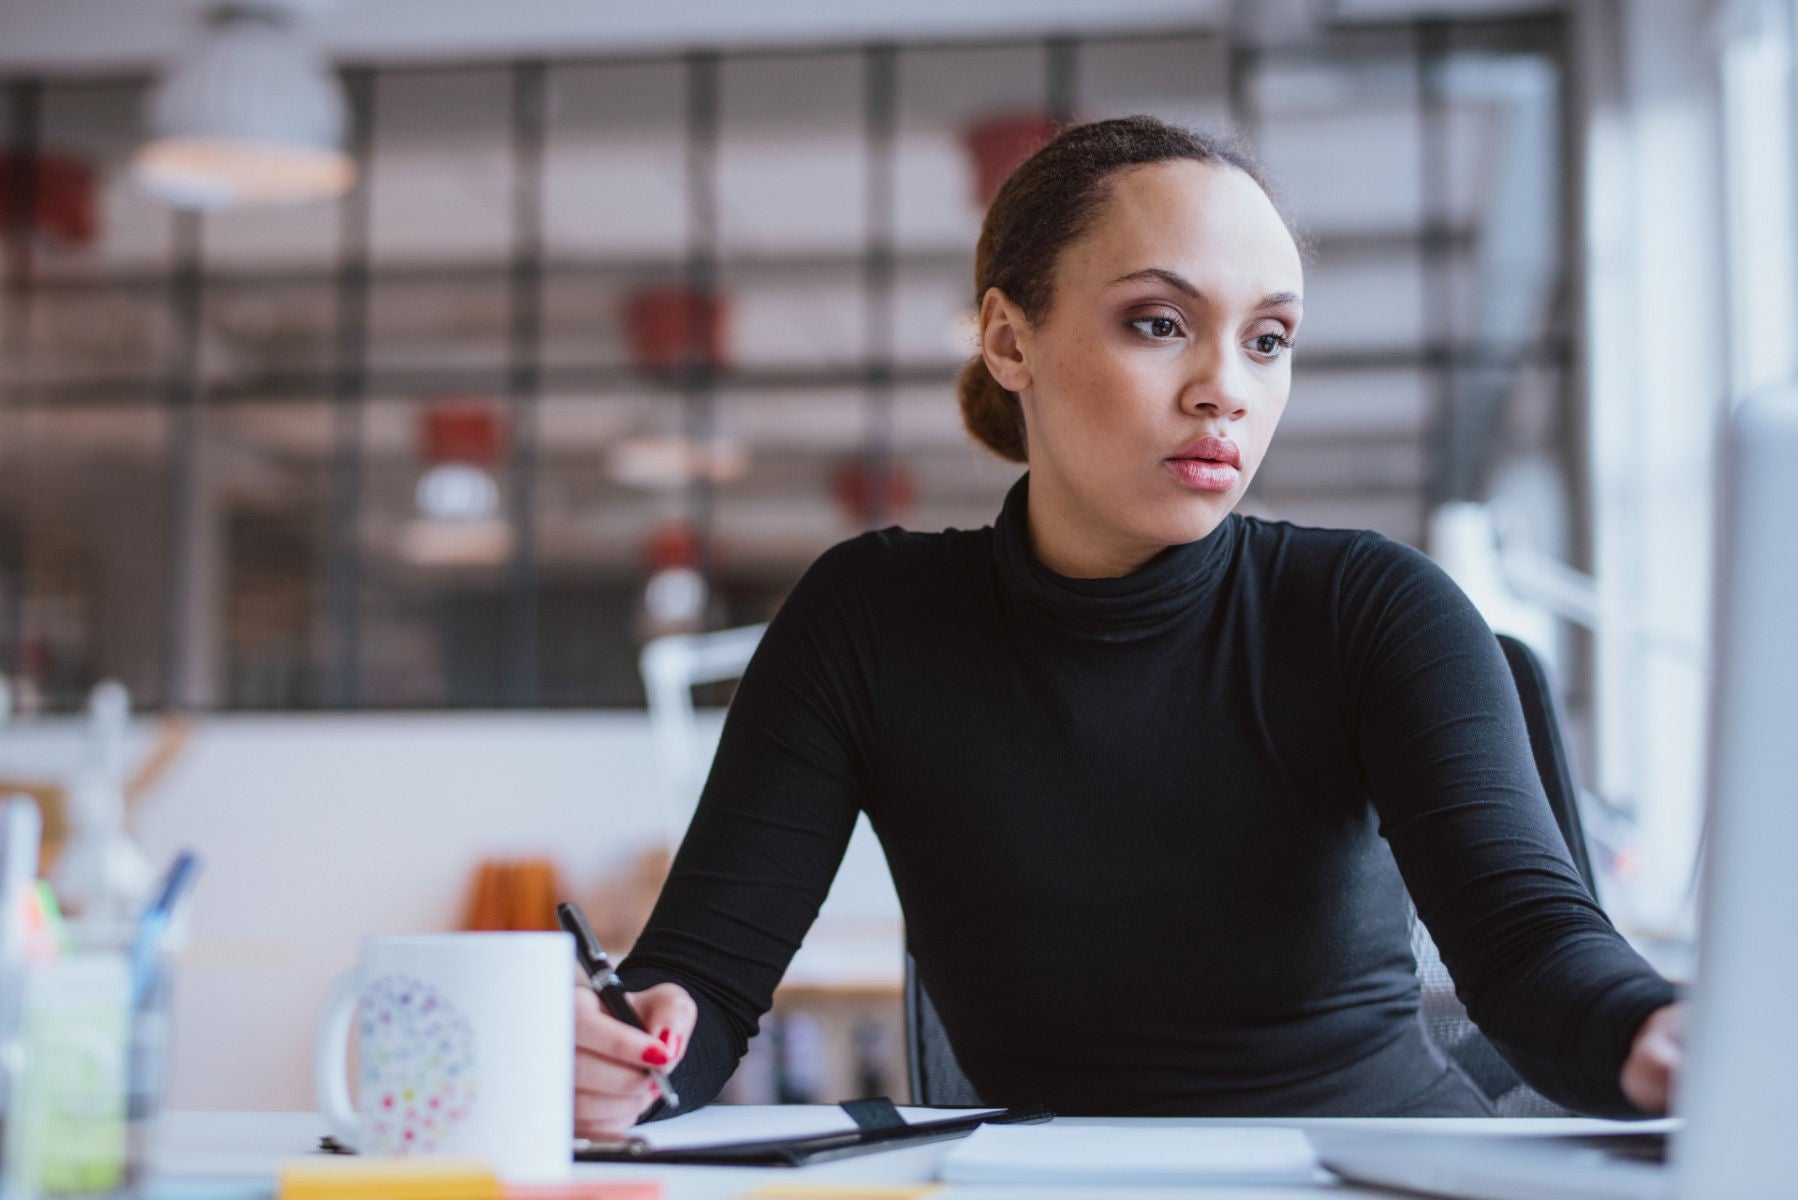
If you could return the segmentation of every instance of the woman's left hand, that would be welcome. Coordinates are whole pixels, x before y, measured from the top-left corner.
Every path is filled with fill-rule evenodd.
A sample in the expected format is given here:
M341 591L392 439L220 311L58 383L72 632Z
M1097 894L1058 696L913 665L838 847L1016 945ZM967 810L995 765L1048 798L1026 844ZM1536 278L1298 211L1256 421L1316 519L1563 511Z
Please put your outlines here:
M1684 1057L1686 1004L1676 1003L1657 1009L1644 1021L1635 1036L1620 1075L1620 1086L1625 1097L1641 1111L1662 1116L1668 1111L1669 1103Z

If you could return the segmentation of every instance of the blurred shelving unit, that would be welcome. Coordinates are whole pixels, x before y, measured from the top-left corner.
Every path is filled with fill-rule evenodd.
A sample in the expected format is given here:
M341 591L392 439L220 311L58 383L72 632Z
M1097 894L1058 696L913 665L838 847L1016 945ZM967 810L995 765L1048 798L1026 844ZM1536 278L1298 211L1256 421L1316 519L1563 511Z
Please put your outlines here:
M1312 38L1249 44L1222 27L962 42L885 43L488 62L370 64L345 69L361 185L341 202L176 216L131 191L120 168L135 143L143 78L12 79L13 162L50 148L95 168L101 233L95 243L12 256L0 309L9 355L0 417L0 661L17 668L85 610L110 614L52 662L54 704L109 666L148 701L204 709L638 705L630 669L652 550L679 527L707 589L702 628L763 620L808 561L835 540L894 519L921 529L986 524L1016 471L968 445L953 402L953 376L971 347L971 264L980 213L965 136L995 114L1084 119L1141 110L1252 136L1312 248L1293 402L1246 508L1311 523L1370 526L1419 544L1434 504L1486 485L1507 454L1541 453L1574 423L1567 400L1571 336L1554 319L1565 282L1549 268L1566 227L1557 81L1569 34L1560 15L1342 23ZM414 491L431 464L417 430L443 399L489 403L503 428L488 452L501 535L464 561L417 562ZM631 299L655 288L722 298L720 354L695 354L697 329L657 366L632 349ZM722 444L732 469L669 462L661 480L620 482L617 446L635 439L669 456ZM173 585L132 595L111 569L121 524L140 555L172 566ZM82 596L58 598L25 580L92 577ZM1546 203L1531 243L1502 212ZM78 501L63 480L110 479L109 496ZM1575 508L1582 488L1574 460L1556 464Z

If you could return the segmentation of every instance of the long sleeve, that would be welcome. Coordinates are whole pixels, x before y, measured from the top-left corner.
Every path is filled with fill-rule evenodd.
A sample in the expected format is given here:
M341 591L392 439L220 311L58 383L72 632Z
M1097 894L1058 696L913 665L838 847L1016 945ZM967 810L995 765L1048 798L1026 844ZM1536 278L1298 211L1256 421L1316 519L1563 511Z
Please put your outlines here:
M669 980L688 990L699 1008L698 1020L688 1050L671 1078L688 1110L710 1102L728 1080L772 1001L774 990L820 908L841 862L865 791L874 664L866 572L877 566L878 543L866 536L837 545L811 566L777 613L739 683L697 808L648 923L619 972L631 991ZM663 1115L659 1102L647 1116Z
M620 970L631 988L675 981L696 999L700 1020L674 1081L689 1105L711 1102L736 1066L831 884L860 811L877 830L904 912L907 944L970 1081L991 1103L1040 1102L1067 1114L1365 1115L1413 1111L1443 1076L1419 1022L1403 899L1410 892L1475 1020L1528 1082L1573 1109L1629 1115L1617 1078L1633 1032L1673 991L1620 938L1573 871L1536 776L1518 699L1496 639L1465 597L1429 559L1382 536L1234 516L1209 537L1169 548L1125 578L1081 581L1054 576L1029 554L1025 475L1013 487L994 529L923 534L887 529L839 544L809 569L774 621L741 682L694 819L644 934ZM1098 948L1070 975L1068 946Z
M1368 794L1419 914L1438 946L1471 1018L1526 1081L1548 1097L1576 1110L1603 1115L1640 1115L1621 1094L1618 1075L1636 1029L1653 1010L1674 1000L1673 990L1623 939L1587 892L1567 853L1536 773L1516 689L1496 639L1474 606L1445 573L1424 555L1375 533L1352 543L1339 578L1340 647L1345 706Z

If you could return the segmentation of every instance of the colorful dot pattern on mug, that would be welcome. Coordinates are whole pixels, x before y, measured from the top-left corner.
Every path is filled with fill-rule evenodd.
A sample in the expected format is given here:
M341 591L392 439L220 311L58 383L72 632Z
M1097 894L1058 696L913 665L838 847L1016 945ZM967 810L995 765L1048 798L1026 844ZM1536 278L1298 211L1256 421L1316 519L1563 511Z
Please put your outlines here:
M439 1149L450 1131L470 1114L478 1094L475 1042L470 1022L431 986L406 976L388 975L371 980L361 996L359 1032L363 1106L368 1113L376 1151L399 1155Z

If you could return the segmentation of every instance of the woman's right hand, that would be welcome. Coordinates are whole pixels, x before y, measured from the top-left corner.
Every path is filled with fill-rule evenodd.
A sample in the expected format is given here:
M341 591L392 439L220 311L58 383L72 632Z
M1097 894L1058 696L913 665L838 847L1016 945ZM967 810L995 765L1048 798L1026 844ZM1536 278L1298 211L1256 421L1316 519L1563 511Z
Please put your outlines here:
M649 1033L638 1030L604 1012L592 987L576 985L576 1046L574 1084L574 1135L586 1138L615 1138L624 1134L660 1095L645 1067L653 1065L670 1071L683 1055L697 1018L697 1007L688 993L676 984L664 983L626 995Z

